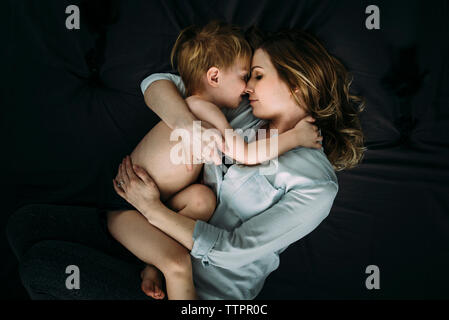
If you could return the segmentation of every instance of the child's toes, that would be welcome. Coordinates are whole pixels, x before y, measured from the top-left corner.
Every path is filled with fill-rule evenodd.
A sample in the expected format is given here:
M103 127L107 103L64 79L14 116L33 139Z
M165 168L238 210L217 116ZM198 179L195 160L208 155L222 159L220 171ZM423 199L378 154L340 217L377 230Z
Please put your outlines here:
M163 299L165 295L163 291L162 291L158 285L155 285L155 298L158 299Z
M146 295L154 298L155 293L154 286L154 282L150 280L143 280L142 283L141 288L142 290Z

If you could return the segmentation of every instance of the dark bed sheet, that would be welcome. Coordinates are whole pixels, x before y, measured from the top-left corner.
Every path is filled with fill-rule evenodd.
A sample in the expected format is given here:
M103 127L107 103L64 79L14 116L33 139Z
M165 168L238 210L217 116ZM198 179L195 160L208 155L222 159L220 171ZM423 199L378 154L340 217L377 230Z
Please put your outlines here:
M120 161L160 119L145 105L139 86L142 79L151 73L169 71L169 52L179 31L192 23L204 23L216 17L246 27L257 24L264 30L297 27L310 31L320 38L332 54L336 55L354 75L353 92L365 96L367 104L361 119L368 149L363 162L358 168L338 173L340 189L329 217L312 233L289 247L282 255L280 268L269 276L260 298L412 298L447 297L449 258L449 116L448 2L443 1L335 1L236 1L67 1L10 1L2 4L1 18L4 47L1 58L3 75L1 120L3 184L6 190L2 193L5 206L0 221L3 230L9 216L22 205L33 203L98 206L108 201L107 189ZM3 232L0 245L2 260L1 278L3 298L26 298L17 274L17 263L9 248ZM75 3L81 8L81 30L65 29L65 7ZM381 30L365 29L365 7L375 3L381 10ZM367 265L377 265L381 273L381 290L367 290L365 285Z

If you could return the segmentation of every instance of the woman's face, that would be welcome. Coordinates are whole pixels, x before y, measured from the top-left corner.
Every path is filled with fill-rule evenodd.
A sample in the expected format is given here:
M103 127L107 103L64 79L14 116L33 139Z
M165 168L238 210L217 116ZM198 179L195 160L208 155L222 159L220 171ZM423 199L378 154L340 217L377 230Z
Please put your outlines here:
M245 92L249 94L250 103L253 109L254 116L261 119L271 119L282 118L292 113L296 113L303 110L299 108L286 83L279 78L277 71L273 65L267 53L261 49L257 49L253 55L251 69L251 76L247 84Z

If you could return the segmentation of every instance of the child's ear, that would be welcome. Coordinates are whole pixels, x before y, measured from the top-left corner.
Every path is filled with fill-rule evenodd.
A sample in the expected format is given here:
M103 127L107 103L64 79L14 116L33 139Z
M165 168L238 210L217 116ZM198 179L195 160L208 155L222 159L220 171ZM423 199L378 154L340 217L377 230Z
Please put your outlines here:
M207 75L207 83L213 87L218 87L219 75L219 69L215 67L211 67L207 72L206 77Z

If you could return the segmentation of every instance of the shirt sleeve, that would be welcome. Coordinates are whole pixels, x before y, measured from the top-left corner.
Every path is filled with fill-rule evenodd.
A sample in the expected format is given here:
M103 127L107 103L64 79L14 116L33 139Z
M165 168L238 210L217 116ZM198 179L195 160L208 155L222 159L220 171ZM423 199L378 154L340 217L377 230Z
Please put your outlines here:
M193 236L194 244L190 254L201 260L204 267L210 264L224 268L238 268L248 264L268 254L281 250L305 236L315 229L328 215L338 190L338 185L332 181L292 189L286 193L277 203L268 209L244 222L234 230L224 230L200 220L196 222Z
M173 82L176 86L183 97L185 97L185 87L183 82L180 76L168 73L154 73L156 74L152 74L144 79L141 83L141 90L144 95L146 90L153 82L160 80L168 80Z

